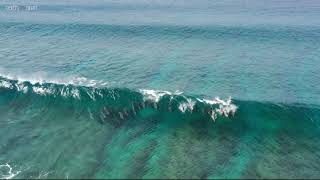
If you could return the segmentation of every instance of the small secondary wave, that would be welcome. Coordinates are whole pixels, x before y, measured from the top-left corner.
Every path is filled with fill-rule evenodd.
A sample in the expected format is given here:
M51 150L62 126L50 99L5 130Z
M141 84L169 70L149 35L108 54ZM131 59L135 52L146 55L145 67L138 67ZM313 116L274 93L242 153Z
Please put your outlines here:
M6 72L5 70L0 68L0 77L7 79L13 80L17 80L18 82L22 83L27 81L32 84L41 84L48 83L55 84L70 85L81 86L100 87L104 87L110 84L107 82L101 80L97 80L89 79L85 77L70 77L72 76L60 78L56 77L57 78L51 78L49 74L43 73L35 73L27 75L25 74L22 75L12 74L10 72Z
M33 83L0 77L0 94L5 94L7 98L18 96L28 98L36 97L40 98L39 101L44 100L43 98L50 99L55 102L60 100L66 103L73 103L77 104L81 107L87 107L101 109L101 115L102 119L113 117L116 117L121 120L127 119L135 116L145 109L152 109L159 112L170 113L178 113L187 115L196 114L201 114L204 119L208 117L215 121L220 116L228 117L235 114L237 109L236 105L232 103L231 96L228 100L223 100L217 97L213 99L207 99L199 97L188 96L178 91L174 92L155 90L148 90L144 89L136 90L132 90L125 88L90 87L68 84L42 83L44 82Z

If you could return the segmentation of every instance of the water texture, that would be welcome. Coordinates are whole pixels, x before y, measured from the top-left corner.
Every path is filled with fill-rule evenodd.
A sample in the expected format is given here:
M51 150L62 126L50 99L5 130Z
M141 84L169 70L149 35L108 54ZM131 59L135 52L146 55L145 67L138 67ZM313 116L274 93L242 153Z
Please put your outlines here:
M128 1L95 0L88 2L82 0L34 1L30 0L18 1L2 0L0 4L0 178L217 178L320 178L320 145L319 141L320 101L320 1L307 1L256 1L250 0L222 1L196 0L186 1L146 1L142 0Z

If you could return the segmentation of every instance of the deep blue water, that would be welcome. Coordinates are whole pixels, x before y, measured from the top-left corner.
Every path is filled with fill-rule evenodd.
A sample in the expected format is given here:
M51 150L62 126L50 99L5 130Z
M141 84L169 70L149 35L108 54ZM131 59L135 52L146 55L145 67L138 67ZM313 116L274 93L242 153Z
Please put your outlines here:
M0 178L214 178L315 178L320 176L319 132L320 103L320 2L316 0L306 1L299 0L259 1L250 0L196 1L155 1L126 1L96 0L88 2L82 0L62 1L0 1Z

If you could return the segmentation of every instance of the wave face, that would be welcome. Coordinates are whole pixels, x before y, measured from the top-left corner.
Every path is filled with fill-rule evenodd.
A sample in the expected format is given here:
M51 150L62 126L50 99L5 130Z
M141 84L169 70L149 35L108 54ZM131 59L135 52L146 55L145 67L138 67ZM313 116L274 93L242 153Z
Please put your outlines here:
M151 90L132 90L124 88L100 88L67 84L43 83L14 80L0 77L0 142L1 178L20 178L78 178L82 177L95 178L137 178L160 177L195 178L270 177L319 177L319 143L318 138L320 134L319 126L320 114L320 107L298 104L276 104L264 102L213 99L209 100L202 97L190 96L185 95L181 92L174 92Z

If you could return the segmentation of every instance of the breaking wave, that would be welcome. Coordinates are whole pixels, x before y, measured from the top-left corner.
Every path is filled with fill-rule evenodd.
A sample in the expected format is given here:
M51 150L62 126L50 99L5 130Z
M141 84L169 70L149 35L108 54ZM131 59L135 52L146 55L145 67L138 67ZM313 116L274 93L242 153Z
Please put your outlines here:
M22 101L21 99L32 99L32 101L44 101L49 103L68 104L72 104L80 108L89 108L100 114L99 121L104 122L106 119L115 118L119 121L137 117L140 113L146 109L156 111L160 113L177 113L184 116L190 116L197 115L204 119L210 119L214 121L220 117L227 117L235 115L237 109L236 105L232 103L231 96L228 100L223 100L218 97L212 99L208 99L200 97L196 97L184 95L184 93L179 91L174 92L145 89L133 90L125 88L114 88L76 85L70 83L62 84L43 82L35 82L16 80L0 77L0 92L7 100L9 99L16 98Z

